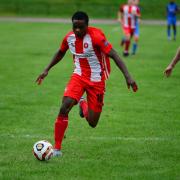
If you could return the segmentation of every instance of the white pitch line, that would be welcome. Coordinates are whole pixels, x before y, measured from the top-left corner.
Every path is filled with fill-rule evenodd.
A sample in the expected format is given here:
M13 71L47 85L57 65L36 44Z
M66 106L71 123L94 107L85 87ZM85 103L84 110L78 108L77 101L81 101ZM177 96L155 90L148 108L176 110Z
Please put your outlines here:
M67 139L73 140L78 139L87 140L104 141L110 141L108 140L117 141L175 141L179 140L179 139L172 137L131 137L115 136L98 136L82 137L83 138L79 137L78 138L70 136L67 136ZM43 135L33 135L27 134L23 135L9 134L0 134L0 138L2 138L6 137L14 139L15 138L22 138L29 139L33 138L42 139L47 139L51 138L51 136Z
M174 138L159 137L128 137L118 136L116 137L89 137L89 139L100 141L112 140L119 141L172 141L173 139Z
M30 17L0 17L0 22L23 22L28 23L26 22L35 23L33 22L38 23L72 23L70 18L46 18ZM110 25L114 24L119 25L119 22L117 20L113 19L92 19L91 18L90 23L95 24L105 24ZM166 20L141 20L141 24L148 25L157 25L159 26L166 25ZM179 20L177 23L178 27L180 24Z

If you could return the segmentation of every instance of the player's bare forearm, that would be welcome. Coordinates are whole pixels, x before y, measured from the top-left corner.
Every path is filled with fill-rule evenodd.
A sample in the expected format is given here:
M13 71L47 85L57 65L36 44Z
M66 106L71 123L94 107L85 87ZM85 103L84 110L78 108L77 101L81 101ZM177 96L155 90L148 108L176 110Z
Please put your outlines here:
M109 55L114 61L118 67L122 72L124 75L126 79L131 77L130 76L130 75L128 71L126 66L117 53L114 49L112 49L109 54Z
M55 65L64 57L65 53L59 50L55 53L55 54L48 66L44 69L47 71L48 71Z
M177 63L180 59L180 48L179 48L175 56L171 62L166 68L164 72L164 73L168 78L170 76L173 70L173 69Z
M114 61L118 67L122 72L123 73L126 80L126 81L128 88L132 87L132 88L135 93L138 89L138 87L136 83L131 77L126 66L121 59L117 53L114 49L111 49L110 53L109 54L109 55Z
M48 66L47 66L43 72L43 73L40 74L36 80L36 82L40 85L44 79L48 74L48 71L55 65L64 57L65 53L59 50L55 53L55 54Z
M174 67L180 59L180 48L179 48L175 56L170 64L172 67L173 69Z

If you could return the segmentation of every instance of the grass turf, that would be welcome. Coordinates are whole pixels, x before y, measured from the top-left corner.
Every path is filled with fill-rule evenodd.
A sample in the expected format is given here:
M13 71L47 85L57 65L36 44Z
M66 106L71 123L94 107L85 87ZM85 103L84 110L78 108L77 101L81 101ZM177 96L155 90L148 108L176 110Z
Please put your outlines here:
M0 80L1 84L0 93L0 112L1 116L0 127L0 151L1 155L0 162L0 179L96 179L159 179L180 179L180 165L179 161L180 157L180 128L179 124L180 116L180 80L179 63L170 78L163 77L163 71L174 55L179 44L179 36L176 42L171 42L167 41L165 26L141 26L141 34L138 53L137 55L124 59L131 73L136 80L139 86L139 90L136 94L128 91L123 77L112 61L112 71L110 79L107 83L107 90L105 98L105 104L100 121L96 129L91 129L84 120L79 118L78 111L78 107L74 107L69 116L69 127L66 133L67 137L64 141L63 146L64 157L57 159L53 159L48 162L40 162L35 159L32 154L32 147L35 142L42 139L46 139L53 143L53 131L54 121L58 112L60 101L62 97L64 89L73 69L71 54L67 53L63 61L50 71L49 75L41 86L37 86L34 82L37 76L49 62L53 54L59 46L60 41L65 34L71 27L71 25L59 24L37 23L11 23L1 22L0 25ZM119 47L119 40L122 35L118 25L97 25L104 30L109 40L121 55L123 50Z

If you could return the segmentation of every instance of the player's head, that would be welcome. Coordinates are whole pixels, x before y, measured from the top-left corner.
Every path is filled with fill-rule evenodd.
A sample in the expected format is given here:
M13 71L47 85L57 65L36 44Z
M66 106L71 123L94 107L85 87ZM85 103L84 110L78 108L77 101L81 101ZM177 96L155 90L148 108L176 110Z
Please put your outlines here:
M75 34L79 37L83 37L86 33L88 25L89 19L88 15L84 12L80 11L77 11L77 12L73 14L72 18L73 30Z
M133 3L133 0L129 0L126 2L130 5L134 4Z
M132 0L134 5L139 5L139 0Z

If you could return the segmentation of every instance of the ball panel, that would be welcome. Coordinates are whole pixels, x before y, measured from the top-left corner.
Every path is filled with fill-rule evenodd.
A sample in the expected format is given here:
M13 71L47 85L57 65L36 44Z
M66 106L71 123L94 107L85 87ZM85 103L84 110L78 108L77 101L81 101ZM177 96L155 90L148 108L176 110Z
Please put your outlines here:
M41 161L43 161L51 159L51 158L53 154L53 146L49 142L45 140L41 140L41 141L36 142L33 147L33 153L36 158Z

